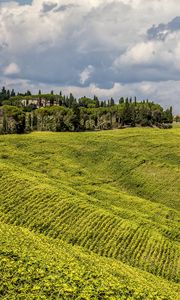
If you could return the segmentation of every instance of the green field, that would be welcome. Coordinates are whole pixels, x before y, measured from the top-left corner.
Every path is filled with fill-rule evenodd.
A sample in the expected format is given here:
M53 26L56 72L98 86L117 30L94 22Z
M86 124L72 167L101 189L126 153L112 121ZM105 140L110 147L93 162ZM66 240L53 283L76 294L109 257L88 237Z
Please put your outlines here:
M180 173L180 127L176 125L173 129L165 130L146 128L132 128L120 130L76 133L60 133L36 132L26 135L8 135L0 136L0 282L0 299L85 299L132 299L169 299L178 300L179 265L179 245Z

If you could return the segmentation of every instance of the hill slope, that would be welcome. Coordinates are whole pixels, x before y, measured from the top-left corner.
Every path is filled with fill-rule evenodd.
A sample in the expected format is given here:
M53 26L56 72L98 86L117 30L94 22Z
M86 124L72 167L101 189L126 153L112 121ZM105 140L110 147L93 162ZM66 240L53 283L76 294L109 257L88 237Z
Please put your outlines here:
M16 243L13 249L21 257L22 253L19 230L26 234L31 240L42 239L46 249L49 247L54 260L60 261L58 257L65 261L64 253L59 252L58 241L67 248L67 253L74 253L74 247L66 244L79 245L78 255L84 255L88 258L90 266L98 259L103 261L95 271L109 274L112 264L116 270L115 282L122 272L127 275L131 267L132 275L127 288L131 289L132 279L136 276L142 278L135 284L143 290L142 283L143 271L146 271L146 287L153 285L153 291L161 290L162 295L164 286L171 291L168 295L175 292L179 276L179 230L178 226L179 214L180 176L180 150L178 146L180 141L180 132L179 128L166 131L155 129L133 129L88 133L37 133L21 136L0 136L0 174L1 178L0 193L0 219L2 223L1 227L5 228L6 224L15 224L14 232L4 243L6 250L11 246L6 241L15 239ZM39 257L44 256L44 250L40 249ZM36 232L44 235L39 237L30 231ZM150 283L159 280L158 286ZM106 299L105 296L100 298L96 295L94 299ZM19 225L30 230L18 229ZM115 289L109 286L107 290L111 291ZM119 295L115 293L117 299L121 299ZM151 299L146 297L136 299ZM85 255L82 251L88 251ZM5 237L6 231L2 232ZM33 256L34 247L31 251ZM80 278L85 276L81 273ZM109 266L106 270L105 264ZM77 295L73 294L76 300ZM82 265L86 265L83 260ZM14 268L18 267L14 263Z
M102 258L92 253L85 253L82 248L69 245L64 242L46 238L42 235L33 233L26 229L14 226L4 224L0 221L0 238L1 242L0 261L0 270L1 274L0 281L0 298L9 300L16 299L79 299L83 300L94 299L140 299L144 300L149 299L176 299L178 296L178 288L176 284L166 281L142 271L128 266L122 263L112 259Z

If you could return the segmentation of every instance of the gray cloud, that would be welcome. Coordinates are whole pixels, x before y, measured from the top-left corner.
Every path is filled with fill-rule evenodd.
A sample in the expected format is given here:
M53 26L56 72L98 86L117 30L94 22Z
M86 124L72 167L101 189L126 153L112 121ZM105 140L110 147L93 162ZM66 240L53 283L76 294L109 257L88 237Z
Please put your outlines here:
M52 10L56 7L57 7L57 3L46 2L48 3L43 3L43 5L42 12L45 13L46 13Z
M73 4L70 4L66 5L61 5L54 11L56 12L60 12L61 11L62 12L67 10L70 9L78 7L77 5Z
M176 11L180 10L180 1L174 0L91 0L87 1L81 0L33 0L31 6L20 5L9 1L0 6L0 71L2 75L0 83L14 84L23 89L29 85L29 88L41 87L51 89L50 86L57 88L62 87L66 92L71 88L76 94L97 93L103 97L111 93L118 98L117 94L138 95L144 98L150 97L150 92L155 100L160 99L166 105L165 95L158 93L157 87L164 87L170 100L175 106L177 111L178 102L171 96L166 88L166 82L173 82L173 89L180 80L180 34L179 17L175 18ZM147 91L144 87L146 81L151 88ZM160 33L168 30L166 38ZM153 27L152 24L160 24Z
M180 16L177 16L171 21L166 24L164 24L162 23L157 26L153 25L150 29L148 29L147 33L148 39L152 39L163 40L171 33L173 32L180 31Z

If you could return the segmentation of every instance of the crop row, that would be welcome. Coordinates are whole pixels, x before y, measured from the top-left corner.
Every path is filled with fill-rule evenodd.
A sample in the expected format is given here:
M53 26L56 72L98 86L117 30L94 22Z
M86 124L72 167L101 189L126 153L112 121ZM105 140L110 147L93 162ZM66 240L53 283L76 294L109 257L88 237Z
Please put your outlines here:
M177 298L177 293L178 289L177 284L168 282L137 269L128 266L115 260L102 258L92 253L89 255L83 251L81 247L73 247L64 242L50 239L15 226L6 225L0 222L0 274L0 298L9 300L16 299L18 300L23 299L77 299L81 300L100 299L121 299L148 300L152 299L157 300L173 300ZM124 276L126 273L126 281Z
M72 244L77 244L100 255L117 259L157 275L176 281L178 280L178 247L173 243L164 237L156 230L152 230L147 227L122 218L109 212L105 209L99 208L70 193L65 190L60 193L55 187L40 183L30 177L29 182L26 177L19 178L13 174L7 180L3 180L0 188L1 198L0 203L1 219L12 224L24 226L54 238L62 239Z

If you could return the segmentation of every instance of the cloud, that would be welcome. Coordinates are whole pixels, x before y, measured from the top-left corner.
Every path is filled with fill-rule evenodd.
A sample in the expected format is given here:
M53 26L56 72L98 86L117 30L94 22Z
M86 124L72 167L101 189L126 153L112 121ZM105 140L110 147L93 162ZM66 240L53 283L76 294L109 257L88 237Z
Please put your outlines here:
M57 5L57 3L49 2L50 1L43 3L43 5L42 12L45 13L46 13L54 9Z
M61 5L55 10L56 12L63 11L70 9L75 8L78 6L74 4L69 4L67 5Z
M154 87L161 83L161 89L163 84L170 101L177 107L177 103L166 88L166 82L174 82L173 88L178 91L178 83L180 79L180 29L177 13L180 9L180 1L174 0L84 0L34 0L25 2L30 5L22 5L24 1L21 1L21 5L14 1L4 1L0 3L0 73L5 75L1 78L0 84L19 77L19 88L23 88L29 84L29 88L42 85L44 87L57 86L67 89L71 88L75 90L82 91L94 89L106 93L110 92L115 93L117 86L126 87L126 94L129 89L146 97L149 84ZM18 68L14 68L14 73L7 72L6 68L15 62ZM154 98L158 101L157 96L161 97L156 89L150 89ZM141 90L140 86L147 87Z
M14 75L20 73L20 69L16 63L10 63L9 65L5 67L4 71L4 75L8 75L6 76L10 75Z
M147 34L149 39L164 40L169 34L173 32L180 31L180 16L176 17L171 21L169 23L165 24L162 23L157 26L153 25L152 27L148 29Z
M80 83L83 84L90 78L94 70L93 66L92 65L88 65L80 74Z
M179 80L180 78L180 30L174 30L176 31L169 32L165 39L153 38L155 39L150 39L146 36L143 41L135 43L126 49L126 51L114 60L113 65L114 69L123 71L127 70L131 68L131 81L141 81L145 80L150 81L160 81Z
M119 64L123 64L127 65L132 64L136 65L151 64L154 59L155 54L156 54L155 50L156 50L155 44L152 42L140 42L127 49L127 51L117 59L115 60L114 65L118 67Z

